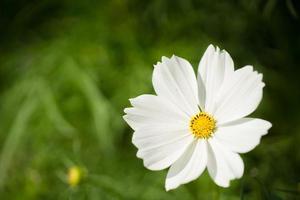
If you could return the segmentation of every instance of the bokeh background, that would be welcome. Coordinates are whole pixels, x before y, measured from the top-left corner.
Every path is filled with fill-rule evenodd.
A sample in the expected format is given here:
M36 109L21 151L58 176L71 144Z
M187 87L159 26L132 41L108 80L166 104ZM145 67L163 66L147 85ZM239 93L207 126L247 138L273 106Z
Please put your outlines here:
M99 1L95 0L0 0L0 199L6 200L51 199L142 199L150 200L167 199L250 199L300 199L300 88L300 3L296 0L231 0L226 1L208 0L202 1L190 0L154 1L126 0ZM206 172L197 180L170 192L164 191L164 182L167 171L154 172L145 169L140 159L135 156L137 150L131 143L132 130L125 123L122 118L124 108L129 106L128 99L144 93L153 93L151 80L153 65L164 56L178 55L189 60L196 69L201 56L210 43L224 48L232 54L236 68L251 64L264 75L265 86L263 101L253 116L269 120L273 123L272 129L255 150L242 156L245 163L245 172L243 178L231 182L231 187L224 189L216 186ZM72 176L70 170L78 169Z

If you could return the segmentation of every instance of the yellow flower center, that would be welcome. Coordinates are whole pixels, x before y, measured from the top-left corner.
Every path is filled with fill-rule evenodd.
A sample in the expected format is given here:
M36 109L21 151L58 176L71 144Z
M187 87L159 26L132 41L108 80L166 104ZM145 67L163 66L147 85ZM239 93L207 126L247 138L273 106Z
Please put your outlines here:
M211 137L214 132L216 128L216 122L214 118L210 115L204 112L200 112L200 113L191 118L190 125L190 129L194 136L200 139L207 139Z

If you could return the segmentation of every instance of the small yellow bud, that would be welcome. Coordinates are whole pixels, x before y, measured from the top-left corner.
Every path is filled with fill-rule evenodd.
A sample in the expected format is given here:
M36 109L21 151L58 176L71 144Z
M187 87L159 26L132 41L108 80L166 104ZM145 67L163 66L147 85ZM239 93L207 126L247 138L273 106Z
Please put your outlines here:
M71 187L74 187L78 185L82 178L82 174L83 176L81 169L77 166L74 166L70 167L68 171L68 175L67 179L68 183Z

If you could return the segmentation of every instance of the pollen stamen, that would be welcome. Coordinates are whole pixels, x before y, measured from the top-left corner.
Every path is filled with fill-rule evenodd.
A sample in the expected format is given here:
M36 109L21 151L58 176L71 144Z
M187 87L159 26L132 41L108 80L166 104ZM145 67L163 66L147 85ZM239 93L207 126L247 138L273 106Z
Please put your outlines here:
M190 122L190 129L196 138L201 139L207 139L211 137L214 132L216 128L216 122L214 118L210 115L204 112L200 112L200 113L196 115L193 117L192 118Z

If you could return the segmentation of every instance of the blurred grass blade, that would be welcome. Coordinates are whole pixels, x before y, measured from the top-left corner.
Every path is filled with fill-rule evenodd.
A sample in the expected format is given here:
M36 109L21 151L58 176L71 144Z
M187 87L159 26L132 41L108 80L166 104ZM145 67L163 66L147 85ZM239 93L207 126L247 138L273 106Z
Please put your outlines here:
M71 136L76 130L63 116L58 107L55 101L54 95L53 94L47 83L42 79L41 79L37 82L39 82L39 89L38 91L40 95L39 95L46 111L46 112L56 128L62 133L67 136Z
M65 64L66 68L67 66L68 71L71 76L72 81L74 81L86 98L88 102L88 106L89 106L92 113L96 130L97 136L99 140L101 148L107 152L110 152L113 148L112 142L113 140L113 135L110 133L109 128L110 114L111 114L109 102L105 98L97 87L96 83L92 79L89 75L78 67L74 60L70 59Z
M285 193L288 193L292 195L296 195L300 196L300 191L295 190L291 189L281 188L275 188L274 190Z
M240 197L240 200L244 200L245 198L244 199L245 194L244 196L245 192L244 179L242 179L241 182Z
M256 180L260 187L262 197L264 198L262 199L270 199L270 192L266 185L258 178L256 177L253 179Z
M292 16L296 19L298 18L298 15L297 10L296 10L294 5L292 1L290 0L286 0L286 4L289 11Z
M27 99L25 101L22 105L15 119L4 143L0 159L0 190L2 189L6 179L8 171L14 155L20 143L21 139L22 136L26 129L28 121L29 121L32 114L37 106L37 103L36 98L31 97L31 95L28 95Z

